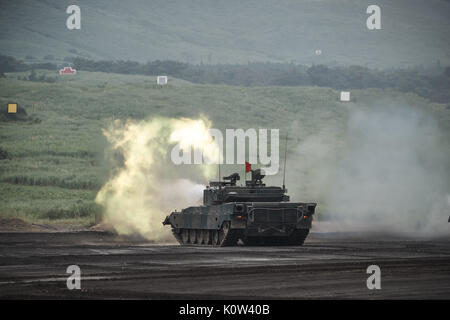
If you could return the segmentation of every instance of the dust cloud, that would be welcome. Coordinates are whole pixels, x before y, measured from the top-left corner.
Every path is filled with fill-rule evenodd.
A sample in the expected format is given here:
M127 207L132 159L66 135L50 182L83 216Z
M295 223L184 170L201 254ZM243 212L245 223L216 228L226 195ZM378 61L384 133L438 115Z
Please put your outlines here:
M172 240L170 228L162 226L162 221L171 211L190 205L199 204L202 198L203 183L215 172L214 165L190 165L174 166L169 155L173 147L178 144L182 153L201 150L206 158L216 159L220 150L209 133L210 123L205 119L179 119L157 118L144 121L115 121L110 128L102 130L112 149L106 154L113 160L119 158L119 165L112 172L110 178L97 194L96 201L104 207L104 223L112 226L119 234L132 235L138 235L153 241L168 241Z
M355 106L349 109L348 121L341 132L329 132L327 128L303 138L288 159L289 172L296 172L288 180L293 199L307 196L309 201L319 201L319 217L323 220L328 220L329 226L326 231L372 231L376 232L383 231L396 234L413 234L425 236L438 236L450 233L450 225L447 221L450 214L449 150L445 148L444 137L435 119L428 113L418 108L402 103L385 101L382 105L366 106ZM295 184L301 184L303 188L296 188Z

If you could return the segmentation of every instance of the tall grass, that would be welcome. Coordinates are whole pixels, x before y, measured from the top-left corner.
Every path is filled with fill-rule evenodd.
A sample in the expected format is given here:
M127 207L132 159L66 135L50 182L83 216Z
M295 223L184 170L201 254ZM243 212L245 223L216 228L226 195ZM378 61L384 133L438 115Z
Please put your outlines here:
M297 134L289 143L289 148L295 148L303 139L322 130L326 130L328 135L340 137L345 135L345 127L349 114L350 106L338 102L338 92L332 89L311 87L240 87L220 85L196 85L175 79L169 79L169 85L162 88L153 86L155 79L151 77L84 72L80 72L74 77L63 77L54 84L18 80L18 74L10 74L0 80L0 106L4 106L9 102L16 102L42 121L38 123L17 122L0 123L0 148L7 157L0 157L0 216L19 216L31 219L92 219L102 211L94 203L96 192L107 179L109 174L109 162L104 160L104 152L107 145L101 129L109 126L114 119L143 119L156 116L177 117L197 117L203 114L212 121L212 126L219 129L234 128L279 128L282 137L289 131ZM433 104L413 94L405 94L389 90L368 90L352 91L352 107L359 107L382 96L390 96L434 113L439 120L450 129L450 112L445 105ZM267 181L279 184L279 177L271 177ZM241 170L237 165L225 170ZM281 143L281 156L284 147Z

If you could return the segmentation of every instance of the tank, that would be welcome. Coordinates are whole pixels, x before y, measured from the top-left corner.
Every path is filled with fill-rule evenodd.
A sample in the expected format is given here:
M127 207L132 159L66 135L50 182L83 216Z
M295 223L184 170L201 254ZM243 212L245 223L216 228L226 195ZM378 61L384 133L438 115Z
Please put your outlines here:
M251 180L246 181L245 186L236 184L240 179L238 172L223 178L223 181L212 181L203 192L203 206L192 206L172 213L165 218L162 225L170 225L174 236L181 245L226 246L234 246L238 244L267 246L284 245L302 245L307 236L312 225L313 217L317 203L290 202L286 187L266 186L262 181L264 177L260 169L251 170Z

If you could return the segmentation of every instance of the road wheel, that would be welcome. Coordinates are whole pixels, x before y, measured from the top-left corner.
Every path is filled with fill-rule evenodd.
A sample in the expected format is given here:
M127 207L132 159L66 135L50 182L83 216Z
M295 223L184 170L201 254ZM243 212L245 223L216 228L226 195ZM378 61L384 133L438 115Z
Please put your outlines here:
M219 243L221 244L226 237L230 229L230 223L227 221L223 223L221 229L219 231Z
M181 232L181 237L184 245L185 244L189 244L189 230L187 229L183 229Z
M190 229L189 232L190 243L193 244L197 243L196 242L196 230L194 229Z
M211 234L210 230L202 230L202 243L206 245L209 245L211 242Z
M220 244L219 239L219 231L217 230L213 230L212 232L211 230L212 236L212 245L218 245Z
M203 242L203 237L202 230L196 230L196 243L198 244L202 244Z

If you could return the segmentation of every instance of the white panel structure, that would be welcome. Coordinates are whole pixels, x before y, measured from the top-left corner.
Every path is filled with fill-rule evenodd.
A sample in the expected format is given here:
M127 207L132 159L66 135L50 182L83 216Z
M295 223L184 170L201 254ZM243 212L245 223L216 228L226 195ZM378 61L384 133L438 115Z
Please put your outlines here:
M350 92L342 91L340 95L340 101L350 101Z
M157 76L157 84L160 85L166 85L168 81L168 80L167 76Z

